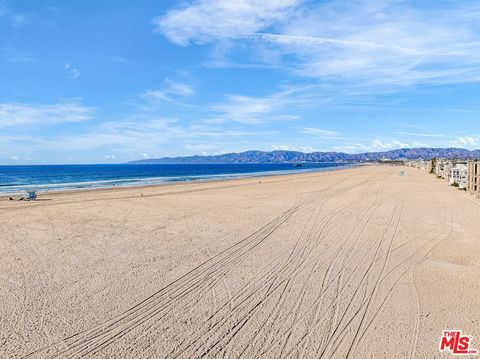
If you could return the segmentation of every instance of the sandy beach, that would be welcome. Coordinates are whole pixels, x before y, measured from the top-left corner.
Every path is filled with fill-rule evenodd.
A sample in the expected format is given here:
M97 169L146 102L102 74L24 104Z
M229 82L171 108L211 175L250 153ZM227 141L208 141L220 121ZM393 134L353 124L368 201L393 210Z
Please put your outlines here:
M347 170L200 183L48 194L41 195L37 202L0 201L0 358L165 358L444 358L452 356L438 350L442 330L459 329L473 337L473 347L480 349L480 288L480 203L447 183L418 169L381 166L364 166Z

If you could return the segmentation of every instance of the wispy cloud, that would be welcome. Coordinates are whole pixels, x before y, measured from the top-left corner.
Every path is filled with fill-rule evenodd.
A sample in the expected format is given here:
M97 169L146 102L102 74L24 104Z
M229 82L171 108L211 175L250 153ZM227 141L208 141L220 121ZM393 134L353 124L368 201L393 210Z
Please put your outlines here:
M294 87L265 96L248 96L236 94L232 94L226 95L223 102L213 104L209 106L209 110L213 113L208 122L213 123L223 123L232 121L245 124L260 125L268 122L291 121L299 120L302 117L298 114L303 109L312 105L311 98L311 94L308 90L310 86L298 87ZM317 105L323 101L319 100L316 104Z
M377 2L365 0L353 2L330 1L323 5L312 8L297 19L287 24L279 37L262 35L270 41L275 41L281 45L280 51L298 56L299 64L295 70L304 76L336 80L350 85L355 82L362 81L364 86L394 87L422 84L435 84L478 81L480 77L480 61L477 24L468 15L474 10L478 10L479 5L472 2L446 2L442 6L431 8L418 6L412 2L381 1Z
M445 135L440 134L428 133L416 132L412 132L398 131L400 132L396 132L396 134L406 136L418 137L437 138L445 137Z
M7 24L13 27L17 27L29 25L40 24L52 24L41 18L37 15L32 13L18 12L20 11L15 10L14 2L1 0L0 3L0 17L3 17L7 19Z
M25 63L29 63L34 61L34 58L29 54L15 47L11 46L3 46L1 47L0 48L0 59L2 59L8 62L13 63L18 63L20 64Z
M473 82L480 81L480 48L478 20L480 5L477 1L446 1L433 6L427 6L411 1L383 1L361 0L348 2L332 0L318 4L293 0L275 1L246 0L242 1L225 1L204 0L187 3L184 7L172 10L155 21L156 29L174 43L185 46L191 43L214 43L222 48L223 65L228 64L226 58L238 48L249 46L249 51L256 53L255 59L275 67L281 66L299 76L328 81L344 87L380 91L394 91L407 86ZM260 56L267 50L270 56Z
M309 127L306 127L302 128L302 133L313 135L321 137L334 137L338 135L339 134L335 131L328 130L317 128Z
M464 136L460 136L451 141L450 144L455 147L460 147L470 149L477 149L480 145L480 137Z
M369 50L380 50L396 52L402 54L424 55L428 53L418 51L414 49L400 46L393 44L385 44L360 40L355 40L336 38L332 38L317 36L291 35L283 34L261 33L257 33L250 36L249 39L267 41L283 45L294 46L327 46L329 45L345 47L354 47Z
M285 20L289 15L302 1L298 0L225 0L221 1L211 0L201 0L192 2L186 6L172 10L163 16L154 19L155 28L173 42L180 45L185 46L192 42L203 43L224 39L240 38L248 36L277 23Z
M68 72L69 76L71 79L75 79L79 77L80 75L80 71L70 63L66 63L64 66L64 69Z
M0 151L5 150L9 153L16 151L25 152L24 143L28 142L29 153L61 153L67 158L68 154L93 151L102 154L97 160L120 161L142 158L152 158L175 154L172 150L172 144L175 144L177 153L182 148L188 150L183 154L189 154L209 151L220 148L217 143L222 144L241 141L247 137L251 138L256 136L262 138L267 132L230 129L222 127L199 125L195 124L187 125L175 118L164 118L148 112L138 113L129 118L125 118L101 123L92 122L88 128L76 133L69 132L48 136L40 134L29 134L4 136L0 132Z
M142 97L152 100L163 100L170 101L174 97L184 97L191 96L195 94L195 90L191 85L184 83L173 81L169 79L165 79L165 86L161 89L154 90L150 90L142 94Z
M210 107L212 111L219 115L210 121L220 123L228 121L234 121L249 124L259 124L265 122L265 117L278 109L281 103L274 97L269 97L261 98L237 95L229 95L224 103L215 104Z
M46 126L55 124L75 122L86 121L91 119L93 115L94 109L83 105L77 102L59 102L61 103L49 104L8 103L0 103L0 128L15 127L30 125L31 126Z
M124 57L118 56L112 56L109 60L115 63L126 64L137 64L137 62L131 60Z
M352 153L372 152L381 151L385 151L402 148L406 148L425 147L427 144L416 142L411 143L407 143L397 140L387 140L375 139L370 142L362 143L349 143L342 145L333 147L333 150L341 152Z

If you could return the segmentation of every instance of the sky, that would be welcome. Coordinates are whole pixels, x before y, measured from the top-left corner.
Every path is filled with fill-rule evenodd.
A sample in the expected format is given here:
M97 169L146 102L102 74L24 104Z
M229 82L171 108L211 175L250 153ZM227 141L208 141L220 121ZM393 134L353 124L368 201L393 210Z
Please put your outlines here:
M21 164L118 163L138 159L199 154L208 155L249 150L341 151L351 153L386 150L405 147L445 147L480 148L480 2L465 0L391 0L224 0L140 1L106 0L102 1L0 0L0 164Z

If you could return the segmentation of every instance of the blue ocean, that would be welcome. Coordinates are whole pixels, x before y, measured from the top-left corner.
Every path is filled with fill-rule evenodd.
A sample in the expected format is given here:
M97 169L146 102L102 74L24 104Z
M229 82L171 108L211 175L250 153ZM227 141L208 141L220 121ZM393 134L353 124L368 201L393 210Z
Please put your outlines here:
M77 165L40 165L18 166L0 166L0 194L19 193L27 190L50 191L127 186L152 185L172 182L212 180L289 173L319 171L338 169L348 167L352 164L336 163L303 164L299 165L283 163L281 164L149 164L119 164Z

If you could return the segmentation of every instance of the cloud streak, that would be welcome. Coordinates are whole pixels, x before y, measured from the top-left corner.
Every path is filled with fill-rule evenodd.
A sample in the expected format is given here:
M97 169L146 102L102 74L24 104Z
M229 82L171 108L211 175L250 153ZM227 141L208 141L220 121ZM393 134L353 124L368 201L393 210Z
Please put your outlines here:
M326 130L318 128L306 127L305 126L302 130L302 133L313 135L321 137L334 137L338 135L336 131Z
M425 144L416 142L412 143L407 143L396 140L385 140L375 139L370 142L364 143L351 143L333 147L333 150L336 151L350 153L378 152L393 150L393 149L406 148L425 147Z
M200 0L192 2L186 6L172 10L163 16L153 20L155 29L166 36L169 40L179 45L186 46L192 43L205 43L221 39L241 38L255 33L287 18L291 12L300 4L301 0Z
M73 79L77 79L80 75L80 71L70 63L66 63L64 66L64 68L67 72L68 73L70 78Z
M186 83L182 83L166 79L164 88L155 90L150 90L142 94L142 97L152 100L160 100L171 101L175 97L186 97L194 95L195 93L194 87Z
M39 104L17 103L0 103L0 129L5 128L9 128L25 126L48 126L57 124L77 122L87 121L93 118L94 109L75 102L63 102L54 104Z
M477 149L480 144L480 139L479 137L467 136L460 136L451 141L450 144L455 147L458 147L470 149Z
M204 0L188 3L184 7L172 10L162 17L155 20L156 29L174 43L181 45L212 43L222 49L222 66L228 66L227 56L233 56L236 50L248 46L248 51L256 53L255 59L276 68L281 66L297 76L333 83L338 87L384 91L396 91L409 86L476 82L480 81L480 30L479 24L480 3L472 1L446 1L434 7L428 7L412 1L384 1L361 0L347 2L332 0L318 4L291 0L277 1L222 1ZM270 56L262 56L267 51Z

